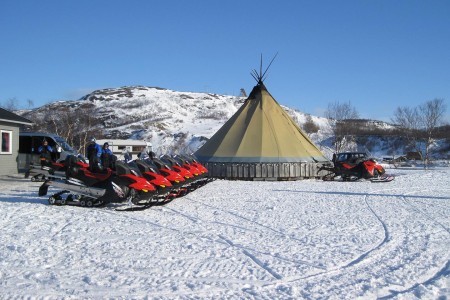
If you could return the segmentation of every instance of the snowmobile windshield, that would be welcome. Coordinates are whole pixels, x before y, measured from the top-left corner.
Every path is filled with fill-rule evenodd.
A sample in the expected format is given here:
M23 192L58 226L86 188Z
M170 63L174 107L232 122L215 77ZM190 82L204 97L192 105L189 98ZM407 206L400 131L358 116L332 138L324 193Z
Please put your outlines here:
M171 158L176 161L179 165L183 165L185 162L186 161L179 156L175 156Z
M192 164L194 160L192 159L193 158L187 155L182 155L180 156L186 163L191 164Z
M166 162L163 161L159 159L154 158L156 159L153 159L154 164L156 165L158 169L166 169L174 171L173 170L173 169L171 165Z
M63 139L59 137L55 137L55 141L59 144L64 151L70 152L74 152L74 149Z
M190 160L191 163L195 162L198 163L198 159L192 154L188 155L185 155L185 157L189 160Z
M130 168L132 173L136 176L141 177L143 177L142 174L137 165L136 162L132 161L128 162L127 164Z
M145 159L144 161L148 166L151 172L158 174L160 174L160 172L156 165L155 164L151 159Z
M162 158L163 161L172 166L176 166L175 165L181 166L176 160L171 157L167 155L164 155Z

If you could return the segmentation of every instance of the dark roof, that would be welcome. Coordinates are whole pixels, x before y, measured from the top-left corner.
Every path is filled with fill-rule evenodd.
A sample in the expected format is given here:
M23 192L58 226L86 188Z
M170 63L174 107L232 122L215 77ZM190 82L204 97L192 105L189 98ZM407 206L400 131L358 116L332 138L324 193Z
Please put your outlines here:
M33 122L12 112L9 111L2 108L0 108L0 121L4 121L13 123L17 123L22 124L31 125Z

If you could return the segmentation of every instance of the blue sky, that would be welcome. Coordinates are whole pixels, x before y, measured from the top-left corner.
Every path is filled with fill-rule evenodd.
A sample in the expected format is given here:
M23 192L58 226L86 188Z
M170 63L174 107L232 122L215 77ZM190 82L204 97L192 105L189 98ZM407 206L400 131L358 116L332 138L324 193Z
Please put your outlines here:
M265 82L268 89L279 103L321 117L330 102L351 102L362 117L389 121L398 106L415 106L435 98L444 98L447 104L447 118L449 122L450 75L450 1L387 1L383 0L337 1L245 1L241 0L221 1L143 1L133 0L47 1L1 0L0 7L0 103L15 97L23 107L31 99L36 107L53 101L77 99L95 89L131 85L157 86L180 91L206 92L237 95L242 87L249 93L256 81L250 76L251 69L259 69L260 54L266 64L278 53Z

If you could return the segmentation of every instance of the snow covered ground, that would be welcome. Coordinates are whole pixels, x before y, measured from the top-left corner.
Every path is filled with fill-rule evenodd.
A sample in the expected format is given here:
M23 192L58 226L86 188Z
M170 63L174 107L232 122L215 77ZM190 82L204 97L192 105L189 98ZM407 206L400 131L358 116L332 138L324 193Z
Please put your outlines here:
M0 177L0 217L0 299L81 299L326 299L448 299L450 291L450 168L427 170L388 169L397 178L390 183L301 181L291 182L249 182L217 180L169 204L135 212L117 212L110 208L89 208L49 206L46 199L37 197L38 183L33 183L18 176Z

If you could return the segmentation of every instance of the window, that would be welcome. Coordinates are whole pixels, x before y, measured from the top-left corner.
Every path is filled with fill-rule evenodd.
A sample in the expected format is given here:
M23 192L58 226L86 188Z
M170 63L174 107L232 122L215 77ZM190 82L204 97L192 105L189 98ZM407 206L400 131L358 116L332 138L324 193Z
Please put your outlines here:
M1 140L1 147L0 154L12 154L12 131L10 131L0 130Z
M132 146L133 152L141 152L145 150L146 146Z
M32 153L33 151L32 141L32 137L30 136L19 136L19 153Z

